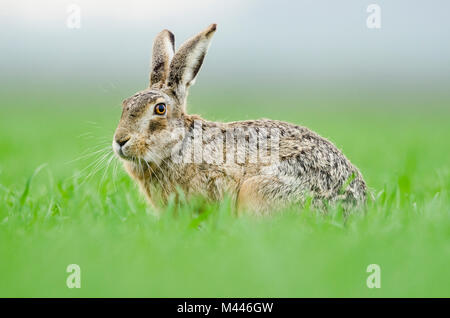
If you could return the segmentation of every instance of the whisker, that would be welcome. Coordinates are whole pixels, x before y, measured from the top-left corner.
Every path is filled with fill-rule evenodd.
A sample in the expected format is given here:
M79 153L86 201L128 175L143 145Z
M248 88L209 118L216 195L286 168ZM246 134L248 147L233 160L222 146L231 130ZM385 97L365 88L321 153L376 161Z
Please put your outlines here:
M108 151L110 146L106 147L104 147L101 149L85 154L75 159L69 161L64 164L69 164L89 157L94 156L99 153L103 152Z
M156 178L157 178L161 188L165 191L167 198L170 196L169 191L165 188L164 184L165 185L158 176L148 164L146 161L144 161L149 167L152 171ZM156 165L158 169L162 174L162 175L165 180L169 180L168 176L164 173L164 171L160 165L156 162L154 162ZM152 152L151 153L151 154L156 156L159 158L161 158L160 156ZM163 159L159 159L161 160Z
M99 171L100 171L103 165L103 164L108 158L108 157L112 154L108 152L98 159L91 164L89 166L82 170L82 172L88 168L94 166L92 170L85 178L82 182L81 185L85 183L88 179L94 175Z
M104 181L106 176L111 163L114 158L114 153L111 153L109 158L106 164L105 170L100 181L99 185L102 185L103 181Z
M97 159L92 162L87 166L80 171L80 173L84 172L86 170L95 165L105 157L109 154L109 152L105 152L105 153L100 155Z
M116 182L118 170L119 160L118 162L117 157L114 157L114 161L113 176L113 181L114 191L117 191Z

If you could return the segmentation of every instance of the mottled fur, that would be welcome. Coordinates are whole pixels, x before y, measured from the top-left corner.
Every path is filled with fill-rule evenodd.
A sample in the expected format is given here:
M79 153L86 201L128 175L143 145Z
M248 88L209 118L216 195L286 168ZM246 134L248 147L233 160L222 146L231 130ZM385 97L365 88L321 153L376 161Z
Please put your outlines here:
M165 30L160 33L155 40L149 88L125 100L123 111L113 142L114 149L124 161L124 165L129 174L137 181L150 201L154 201L154 194L158 192L163 201L180 189L188 196L196 194L203 195L212 200L221 200L227 193L234 198L240 210L247 210L259 213L267 213L288 204L302 204L310 198L313 204L320 206L326 202L331 203L341 200L347 205L364 203L366 196L366 185L358 169L329 141L306 128L284 122L266 119L225 123L207 121L196 115L187 115L185 107L188 87L193 83L203 61L216 26L214 24L183 44L173 57L174 37L169 31ZM261 163L254 163L247 157L240 161L229 157L230 150L222 136L231 130L238 130L247 141L256 130L275 128L280 132L278 157L275 162ZM171 156L177 144L182 146L176 151L181 151L187 146L185 142L194 131L194 122L201 123L202 129L210 135L203 139L203 163L186 163L174 161ZM154 115L153 109L156 104L163 102L168 106L165 116ZM223 163L213 164L216 152L222 152ZM180 127L184 127L188 133L184 136L174 132ZM250 154L258 149L249 149Z

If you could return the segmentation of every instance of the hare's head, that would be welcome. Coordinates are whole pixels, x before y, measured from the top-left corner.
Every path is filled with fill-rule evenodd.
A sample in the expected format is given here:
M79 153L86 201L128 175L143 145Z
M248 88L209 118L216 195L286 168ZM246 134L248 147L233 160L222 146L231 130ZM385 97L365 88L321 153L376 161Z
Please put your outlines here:
M149 87L124 100L122 115L118 126L115 132L113 142L113 148L117 155L126 160L144 160L148 162L157 162L170 156L172 149L180 138L180 134L174 133L184 127L185 108L187 95L189 86L193 84L196 76L201 66L211 39L216 29L216 25L212 24L206 29L183 44L175 54L174 41L174 36L169 30L164 30L158 34L154 41Z

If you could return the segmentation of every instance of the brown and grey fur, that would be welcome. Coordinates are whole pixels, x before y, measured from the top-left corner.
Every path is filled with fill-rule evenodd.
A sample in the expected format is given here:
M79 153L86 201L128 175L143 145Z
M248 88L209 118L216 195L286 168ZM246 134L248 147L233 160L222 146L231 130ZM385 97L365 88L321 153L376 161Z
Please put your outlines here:
M114 137L113 146L115 150L122 159L126 170L139 184L151 203L156 201L154 195L158 192L163 201L180 189L188 196L198 194L203 195L212 200L221 200L227 193L233 197L239 209L251 211L261 214L270 212L287 204L302 204L310 198L318 207L325 202L331 203L341 200L346 204L362 204L366 198L366 185L358 169L329 141L306 128L284 122L265 119L224 123L207 121L196 115L189 115L186 111L186 102L188 87L192 85L201 66L216 27L215 23L185 43L174 53L174 35L166 30L159 33L154 42L149 88L137 93L123 102L123 113ZM190 133L194 128L194 121L202 123L202 130L212 130L218 134L223 134L234 128L241 128L246 139L254 130L276 128L280 131L278 159L275 163L261 164L251 163L247 160L241 163L231 160L218 165L205 163L214 151L223 150L225 158L227 148L217 143L223 143L223 139L212 136L202 142L210 152L203 150L204 163L180 163L173 161L171 155L175 146L185 137L173 133L176 127L183 127ZM155 105L162 102L167 105L166 115L161 116L152 114ZM117 144L126 142L121 150Z

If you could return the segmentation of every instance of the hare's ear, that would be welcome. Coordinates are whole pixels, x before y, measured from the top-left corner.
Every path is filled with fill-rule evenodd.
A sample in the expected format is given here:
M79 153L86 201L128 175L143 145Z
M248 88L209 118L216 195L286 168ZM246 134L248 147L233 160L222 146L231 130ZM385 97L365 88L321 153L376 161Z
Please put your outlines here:
M155 87L159 88L163 86L166 81L169 72L169 68L171 60L174 55L174 49L175 41L174 36L171 32L167 30L162 30L156 37L153 44L152 62L151 66L150 79L150 87Z
M170 69L167 84L168 87L172 88L180 101L184 101L187 93L187 88L194 83L195 78L202 64L211 40L216 28L216 24L213 24L195 36L185 42L177 51L170 65Z

